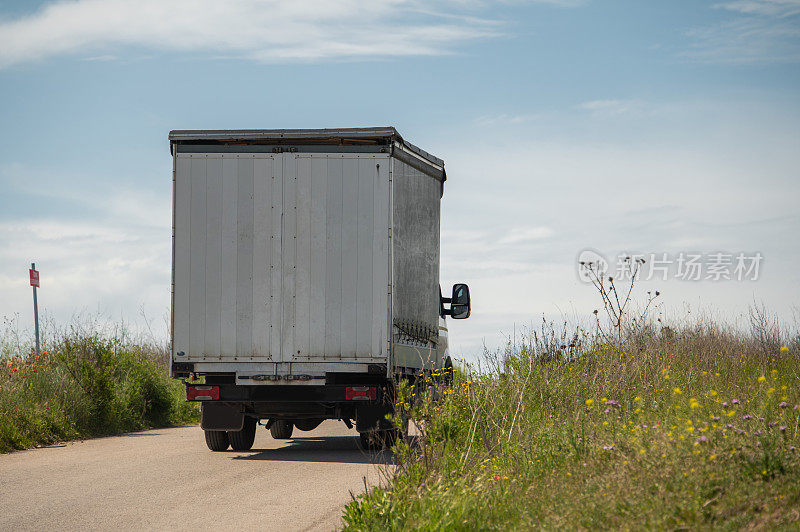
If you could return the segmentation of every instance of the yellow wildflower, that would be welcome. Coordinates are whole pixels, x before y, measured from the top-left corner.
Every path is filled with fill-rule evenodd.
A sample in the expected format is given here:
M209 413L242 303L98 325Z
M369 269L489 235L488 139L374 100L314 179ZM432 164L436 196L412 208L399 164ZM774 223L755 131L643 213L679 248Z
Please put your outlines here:
M759 382L764 382L766 379L767 378L763 376L759 376L757 380Z
M585 403L587 407L591 407L593 404L593 399L587 399L586 398Z
M783 346L780 348L780 352L783 353L788 353L789 349L787 346Z
M675 387L673 390L673 393L677 395L683 394L680 388L679 387Z

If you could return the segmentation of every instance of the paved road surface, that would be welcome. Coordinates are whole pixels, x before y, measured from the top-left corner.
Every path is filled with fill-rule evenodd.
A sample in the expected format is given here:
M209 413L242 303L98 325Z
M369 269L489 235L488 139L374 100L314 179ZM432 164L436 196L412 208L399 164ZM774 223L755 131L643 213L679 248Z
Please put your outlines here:
M387 453L367 454L358 448L356 431L347 429L341 422L327 421L311 432L296 431L292 440L274 440L259 426L253 451L213 453L206 448L201 429L196 427L155 430L0 455L0 530L104 529L257 530L330 530L339 526L342 507L351 500L350 492L359 493L364 491L364 476L370 484L381 482L383 465L390 459Z

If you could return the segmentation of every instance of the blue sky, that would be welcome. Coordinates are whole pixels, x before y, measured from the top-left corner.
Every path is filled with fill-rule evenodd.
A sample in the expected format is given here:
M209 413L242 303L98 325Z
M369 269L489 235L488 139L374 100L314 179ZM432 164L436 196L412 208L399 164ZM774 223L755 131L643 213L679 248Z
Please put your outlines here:
M67 2L0 2L0 316L18 316L23 328L32 321L25 268L34 259L42 271L41 305L61 323L80 311L141 322L141 309L161 332L169 303L171 167L167 136L170 129L333 127L393 125L408 139L445 160L448 172L442 223L442 283L469 282L475 302L473 318L453 325L453 344L466 354L502 344L504 335L543 316L587 316L600 301L575 275L575 256L591 247L611 259L619 253L760 252L764 258L758 281L646 281L641 289L661 289L664 315L678 320L688 305L738 321L753 300L763 301L785 320L797 320L800 290L800 213L800 0L613 2L569 0L330 2L83 0Z

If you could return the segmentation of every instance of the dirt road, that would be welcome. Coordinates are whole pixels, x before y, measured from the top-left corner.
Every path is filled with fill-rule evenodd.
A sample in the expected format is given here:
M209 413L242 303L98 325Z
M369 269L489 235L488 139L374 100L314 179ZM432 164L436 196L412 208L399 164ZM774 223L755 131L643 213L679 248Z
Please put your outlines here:
M0 530L104 529L195 530L329 530L339 527L342 508L351 498L350 491L360 494L364 489L364 476L371 485L380 482L382 465L391 460L387 452L368 454L358 448L356 431L347 429L341 422L327 421L312 432L296 431L292 440L275 440L260 426L253 451L214 453L206 449L201 428L193 427L156 430L72 443L61 446L0 455Z

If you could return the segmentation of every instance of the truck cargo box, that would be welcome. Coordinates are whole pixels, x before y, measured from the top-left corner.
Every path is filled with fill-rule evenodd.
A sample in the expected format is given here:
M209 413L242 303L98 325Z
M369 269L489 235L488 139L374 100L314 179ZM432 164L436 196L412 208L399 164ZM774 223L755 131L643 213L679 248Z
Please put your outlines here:
M307 130L172 131L169 136L174 164L172 307L172 373L221 372L319 376L331 371L364 371L401 372L442 367L438 325L443 311L439 287L439 237L440 203L446 178L443 161L405 141L393 127Z

